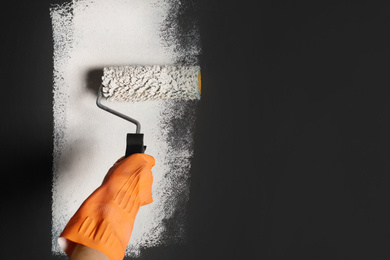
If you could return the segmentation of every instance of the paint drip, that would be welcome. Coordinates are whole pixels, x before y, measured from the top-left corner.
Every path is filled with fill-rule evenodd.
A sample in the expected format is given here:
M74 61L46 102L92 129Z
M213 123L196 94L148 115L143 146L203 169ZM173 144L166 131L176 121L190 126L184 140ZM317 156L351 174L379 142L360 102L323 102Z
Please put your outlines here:
M53 177L52 202L52 250L54 254L63 254L57 243L57 239L67 222L82 203L100 184L111 165L124 154L126 133L134 131L135 127L97 108L95 102L99 85L92 83L100 80L102 72L95 80L88 80L89 76L109 66L169 64L198 66L198 57L200 53L198 30L195 22L186 21L193 26L183 28L178 21L184 13L191 14L192 12L183 1L146 0L142 1L132 0L77 0L54 6L50 9L53 31L54 59L54 101L53 105L54 123ZM134 103L121 103L113 102L113 108L139 120L143 126L147 153L155 157L156 165L153 169L154 181L152 192L154 202L141 208L136 219L131 239L126 252L127 256L138 257L143 250L161 245L168 245L185 242L186 236L185 217L190 188L190 177L191 161L194 154L193 147L196 116L197 99L182 101L173 100L159 101L146 101Z

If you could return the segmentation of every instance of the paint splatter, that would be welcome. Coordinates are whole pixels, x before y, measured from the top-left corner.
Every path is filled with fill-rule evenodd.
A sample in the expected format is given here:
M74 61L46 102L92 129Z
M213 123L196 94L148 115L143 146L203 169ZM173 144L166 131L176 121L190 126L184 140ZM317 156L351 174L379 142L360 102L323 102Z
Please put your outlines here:
M167 205L175 205L172 207L165 207L163 210L166 217L163 222L164 228L162 235L163 240L166 244L184 242L186 235L185 221L189 196L190 177L189 172L191 168L191 158L193 157L194 145L193 135L195 131L196 109L198 103L196 100L184 101L178 101L172 100L165 105L160 126L164 131L163 136L168 145L167 150L167 161L169 166L167 171L164 176L169 183L162 191L165 195Z
M56 254L63 254L57 243L57 238L67 222L87 196L98 186L109 168L124 153L126 133L134 131L134 126L97 108L95 102L99 82L103 67L107 66L173 64L197 65L200 52L199 37L194 16L184 20L183 13L191 14L193 10L184 2L165 0L119 0L115 1L101 0L77 0L54 6L50 9L53 28L54 60L54 102L53 106L54 124L52 229L52 251ZM189 191L191 159L193 155L193 135L196 116L197 100L191 101L149 101L133 103L113 103L113 108L140 120L143 127L147 152L155 157L157 165L153 168L154 178L153 193L154 203L141 208L138 214L126 254L135 257L139 256L140 249L185 241L185 217ZM186 22L180 25L179 20Z
M199 57L201 53L201 44L198 21L197 17L199 16L199 5L193 1L167 0L168 7L168 11L163 23L162 23L160 36L164 39L164 45L166 48L170 48L175 58L175 63L187 65L195 65L199 63Z

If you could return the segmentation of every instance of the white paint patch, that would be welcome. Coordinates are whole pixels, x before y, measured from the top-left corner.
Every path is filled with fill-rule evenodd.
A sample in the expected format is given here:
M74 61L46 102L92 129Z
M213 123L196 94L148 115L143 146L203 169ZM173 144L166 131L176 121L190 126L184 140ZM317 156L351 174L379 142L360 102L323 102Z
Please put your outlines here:
M54 150L52 222L52 251L56 254L63 254L56 240L68 221L82 203L100 184L111 165L120 157L124 155L126 139L126 133L136 131L133 125L98 108L95 103L98 85L92 90L87 81L88 75L107 66L170 64L175 63L177 56L172 47L167 48L161 37L160 31L169 10L169 1L155 0L76 0L50 9L53 27L54 47ZM168 141L169 129L169 118L178 117L172 109L172 104L165 101L147 101L134 103L120 103L110 102L110 107L139 120L143 130L147 153L155 157L156 165L153 169L154 180L153 191L153 203L141 208L137 216L129 246L126 251L127 255L138 256L141 248L152 247L163 243L162 236L166 231L162 221L168 219L175 206L175 201L170 190L173 186L182 190L173 194L188 194L189 188L187 184L191 159L193 152L192 145L185 145L176 149L174 154L169 152L172 146ZM182 161L178 171L172 171L172 161ZM177 241L185 232L181 231L175 234ZM186 137L190 139L187 143L192 142L192 132ZM179 174L184 183L172 183L180 181Z

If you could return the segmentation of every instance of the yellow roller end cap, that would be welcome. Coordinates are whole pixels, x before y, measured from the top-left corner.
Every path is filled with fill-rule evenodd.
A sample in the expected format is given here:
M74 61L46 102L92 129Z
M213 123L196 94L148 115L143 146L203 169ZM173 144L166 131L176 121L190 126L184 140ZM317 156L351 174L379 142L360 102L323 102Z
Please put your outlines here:
M201 95L201 71L199 71L198 76L198 83L199 95Z

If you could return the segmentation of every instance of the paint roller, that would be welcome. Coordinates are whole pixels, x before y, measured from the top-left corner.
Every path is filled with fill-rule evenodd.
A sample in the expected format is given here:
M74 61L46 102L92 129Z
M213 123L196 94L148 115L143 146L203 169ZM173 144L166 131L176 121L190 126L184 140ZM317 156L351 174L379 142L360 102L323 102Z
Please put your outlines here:
M156 65L152 66L132 66L104 67L103 71L102 82L99 89L96 103L98 107L136 125L135 133L128 133L126 138L127 142L125 156L127 157L135 153L144 153L146 147L143 142L143 135L141 132L141 125L139 121L102 104L101 99L104 97L107 101L135 102L165 100L193 100L200 99L201 91L201 72L199 66L175 66L165 65L163 66Z
M75 252L82 254L93 249L101 252L113 260L123 259L132 231L135 218L140 207L152 203L152 186L153 178L151 170L155 163L154 157L143 154L146 148L143 143L143 134L141 134L141 124L136 119L132 118L102 104L103 97L108 100L115 101L135 102L151 100L189 100L200 99L201 89L200 68L196 66L126 66L122 67L104 67L103 75L96 102L98 107L136 125L136 132L127 134L127 143L125 157L135 154L130 160L118 160L109 171L100 187L96 189L80 207L68 223L59 238L59 244L69 257Z

